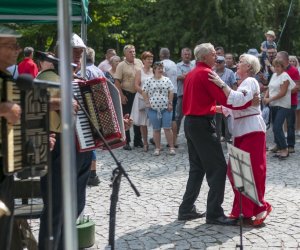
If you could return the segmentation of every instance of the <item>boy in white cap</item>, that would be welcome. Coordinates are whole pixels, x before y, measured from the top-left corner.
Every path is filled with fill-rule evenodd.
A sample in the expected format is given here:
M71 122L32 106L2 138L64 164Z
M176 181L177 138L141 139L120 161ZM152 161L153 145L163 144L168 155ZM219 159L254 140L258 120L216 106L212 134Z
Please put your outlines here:
M265 33L266 40L261 43L261 48L260 48L262 52L262 61L263 63L266 58L266 53L267 49L272 48L273 48L277 49L277 45L275 41L276 37L275 32L271 30L270 30Z
M10 249L11 239L12 234L13 216L14 205L13 190L13 175L9 176L4 175L3 170L4 168L2 160L2 153L0 150L0 199L5 205L5 209L9 208L10 214L7 209L5 215L0 217L0 250L6 250ZM10 73L5 69L12 65L16 64L17 59L19 54L21 50L17 42L17 38L21 37L22 35L4 26L0 26L0 96L2 96L3 86L9 82L12 77ZM11 102L0 102L0 117L8 122L13 124L19 121L21 113L21 107L15 103ZM0 148L2 148L1 128L0 124Z

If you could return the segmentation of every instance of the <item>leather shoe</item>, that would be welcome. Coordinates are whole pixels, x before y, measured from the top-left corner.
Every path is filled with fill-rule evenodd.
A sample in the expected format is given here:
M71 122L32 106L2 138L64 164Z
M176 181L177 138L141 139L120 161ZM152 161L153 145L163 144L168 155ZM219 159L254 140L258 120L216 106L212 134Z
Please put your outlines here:
M188 213L179 214L178 216L178 220L180 221L187 220L192 220L205 217L206 216L206 212L200 213L196 211L192 211Z
M141 148L143 148L144 145L142 141L137 141L135 142L134 143L134 147Z
M131 144L126 144L123 148L124 150L128 150L128 151L132 150L131 146L129 145Z
M206 218L206 223L208 224L225 225L237 225L238 220L236 219L229 218L224 215L216 218Z

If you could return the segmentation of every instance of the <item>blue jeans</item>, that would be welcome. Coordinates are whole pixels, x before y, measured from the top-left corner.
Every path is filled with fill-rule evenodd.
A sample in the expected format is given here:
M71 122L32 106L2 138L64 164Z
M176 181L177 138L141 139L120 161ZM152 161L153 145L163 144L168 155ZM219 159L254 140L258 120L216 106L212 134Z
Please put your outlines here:
M64 249L63 230L63 212L62 181L63 179L61 171L62 171L61 160L61 139L59 134L56 134L56 141L55 146L51 154L51 159L52 163L50 167L51 167L52 171L52 196L53 234L54 240L53 245L53 249L57 249L60 250ZM76 171L77 203L77 215L78 217L83 210L85 205L86 191L86 187L90 172L90 167L92 159L92 151L79 153L76 149L76 166L74 166L74 171ZM41 178L41 191L44 204L44 208L40 220L39 245L39 250L47 249L48 225L48 209L49 205L48 200L47 186L48 184L47 175Z
M288 147L293 147L294 149L295 143L295 127L296 115L295 111L297 107L297 105L292 105L290 110L289 111L286 119L287 123L287 141Z
M283 124L285 120L290 112L290 109L285 108L277 106L273 106L271 107L271 111L273 127L274 140L279 149L286 149L287 147L287 143L284 134L283 128Z

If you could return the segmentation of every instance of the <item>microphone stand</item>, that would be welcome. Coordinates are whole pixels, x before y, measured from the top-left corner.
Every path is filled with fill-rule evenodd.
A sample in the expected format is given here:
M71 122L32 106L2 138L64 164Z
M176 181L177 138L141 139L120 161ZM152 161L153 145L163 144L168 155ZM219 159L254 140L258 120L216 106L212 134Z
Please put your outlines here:
M121 179L122 175L124 175L128 181L131 187L134 191L137 197L138 196L139 198L140 194L138 190L137 190L135 186L131 181L128 175L122 165L120 161L115 156L103 135L94 123L86 109L83 106L79 101L77 97L74 94L74 99L75 99L86 116L92 125L96 132L103 142L105 146L114 160L117 166L113 171L112 174L112 189L111 202L110 209L109 232L109 245L111 249L112 250L116 249L115 248L115 235L116 213L116 209L118 200L118 196L120 188Z
M239 218L240 234L240 244L238 244L235 246L241 250L243 250L243 219L244 215L243 217L242 206L242 192L244 191L244 187L242 186L237 188L239 192L239 198L240 202L239 206L240 210Z

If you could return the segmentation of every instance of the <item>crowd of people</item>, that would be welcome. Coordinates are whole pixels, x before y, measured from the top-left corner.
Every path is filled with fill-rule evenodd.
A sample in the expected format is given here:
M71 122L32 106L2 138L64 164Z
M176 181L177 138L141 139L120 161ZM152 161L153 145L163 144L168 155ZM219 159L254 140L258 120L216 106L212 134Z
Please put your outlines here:
M185 192L178 213L178 220L189 220L205 217L208 224L236 225L240 214L240 204L242 203L244 217L251 220L251 225L260 226L272 211L272 206L264 199L267 172L266 151L266 125L261 110L266 107L270 109L274 146L271 150L279 160L284 160L295 151L295 136L300 133L300 101L299 88L300 80L298 59L284 51L277 52L276 37L272 30L265 33L266 39L261 45L261 54L254 47L238 57L239 61L235 64L235 53L225 52L223 47L215 47L209 43L201 43L194 48L194 61L191 49L186 47L181 49L181 61L177 63L171 60L170 50L162 47L159 52L159 60L154 62L154 54L149 51L144 51L138 60L134 45L124 45L123 55L118 56L115 49L108 49L105 55L105 60L95 66L95 51L86 45L78 35L73 33L71 43L73 51L74 77L82 77L88 80L104 77L118 88L125 118L130 115L131 119L124 119L127 125L133 122L133 148L131 142L130 129L126 129L126 145L122 148L129 151L135 148L142 148L145 153L149 151L149 142L155 145L153 156L159 156L162 150L161 129L164 130L169 155L175 155L178 147L177 138L184 117L184 131L187 142L190 168ZM21 51L16 39L21 35L9 29L0 27L0 71L1 82L5 82L12 77L16 79L19 74L27 73L38 79L56 82L60 82L60 78L54 63L44 58L40 58L34 63L34 50L31 46L24 48L24 58L19 64L15 63ZM53 232L55 249L63 249L63 216L61 162L61 142L60 91L53 88L50 92L50 129L56 136L50 136L51 143L52 195ZM223 141L249 153L260 206L245 196L240 199L239 191L235 187L230 164L226 162L221 145ZM76 173L77 189L77 216L81 213L85 205L86 185L97 186L100 182L96 172L96 151L80 152L76 149L76 165L74 169ZM41 178L41 186L44 208L41 218L39 237L39 249L47 249L48 223L47 217L49 207L47 194L48 180L46 175ZM13 199L11 191L13 177L4 175L0 167L0 198L13 213ZM0 116L11 123L15 123L20 119L21 107L13 102L0 102ZM0 216L0 249L6 249L9 245L13 216ZM222 208L225 186L226 174L230 181L235 195L231 212L226 216ZM195 205L205 175L209 186L206 212L202 213L198 212ZM81 60L84 50L86 54L86 76L81 75ZM72 112L77 113L79 108L78 104L74 99ZM46 52L47 57L55 58L55 53ZM148 131L150 125L154 133L149 136Z

